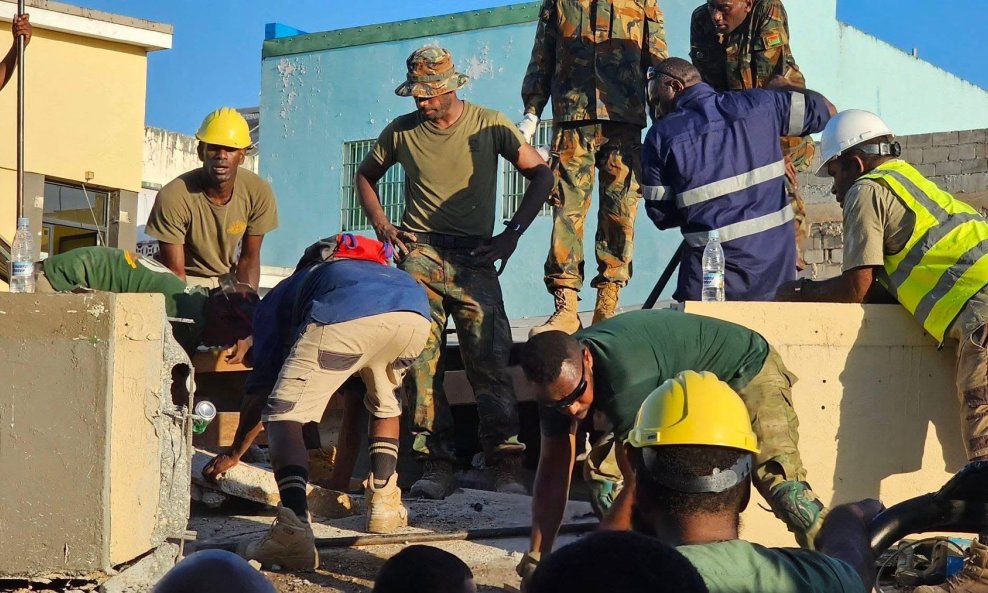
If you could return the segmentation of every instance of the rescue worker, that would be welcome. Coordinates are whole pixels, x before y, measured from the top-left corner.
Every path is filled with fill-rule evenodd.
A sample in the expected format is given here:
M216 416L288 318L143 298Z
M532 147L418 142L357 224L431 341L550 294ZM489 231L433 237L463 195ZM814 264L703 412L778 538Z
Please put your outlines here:
M36 291L42 293L88 291L92 290L116 293L151 293L163 295L166 315L173 320L173 335L190 357L201 344L208 347L236 346L242 348L251 335L253 314L259 300L256 292L244 286L209 289L188 285L157 261L126 250L101 246L90 246L75 249L53 256L35 264L37 276Z
M641 135L646 123L645 68L657 66L667 55L663 17L656 0L543 0L531 58L521 89L525 116L519 127L526 141L532 143L545 104L552 98L553 134L550 160L556 176L556 189L553 196L553 232L544 270L547 289L554 296L555 311L544 325L532 329L531 334L558 329L572 334L581 326L577 313L578 296L584 281L584 228L594 184L594 167L599 172L599 198L595 244L597 274L590 284L597 292L593 323L614 315L620 291L631 279L634 227L641 194Z
M278 227L277 208L273 191L269 183L249 170L240 169L251 143L248 125L242 115L232 108L223 107L207 115L196 134L198 155L204 166L183 174L163 187L156 196L146 227L146 233L159 241L159 260L189 284L218 287L218 277L233 272L238 281L257 289L260 277L260 251L264 235Z
M769 82L776 76L781 76L794 87L805 88L805 80L795 61L790 45L787 13L781 0L709 0L692 13L690 33L690 57L704 81L719 92L767 87ZM794 210L798 255L800 239L808 235L804 202L801 196L796 175L809 167L815 152L814 143L809 137L793 135L782 137L781 142L786 168L786 188ZM800 256L798 264L800 270L805 265Z
M280 323L291 330L294 344L286 355L273 343L263 363L279 370L277 382L267 399L261 416L268 438L271 461L281 501L274 524L260 539L242 541L237 552L248 559L258 560L265 567L277 565L287 569L315 569L318 565L318 555L308 513L306 491L309 475L309 459L303 436L303 423L320 421L332 395L352 376L359 374L368 389L363 402L371 416L368 441L371 469L366 481L366 530L373 533L390 533L407 524L407 511L401 502L396 473L401 413L400 388L404 373L423 348L429 335L429 305L423 289L407 274L388 265L391 255L390 247L370 238L341 234L328 260L298 270L267 294L264 301L274 301ZM271 335L262 340L258 342L271 343Z
M17 47L17 36L23 36L25 49L30 42L33 31L29 21L29 14L15 14L11 22L11 31L13 38L10 48L0 63L0 91L4 88L12 77L17 65L18 56Z
M456 93L469 79L456 70L449 51L429 45L413 52L407 60L407 80L394 91L400 96L414 98L417 111L396 118L381 133L375 145L358 169L354 182L363 207L379 239L394 244L399 251L399 267L424 285L431 305L432 331L425 349L407 377L413 451L423 464L423 476L411 487L411 495L441 500L455 489L453 419L443 388L445 365L445 330L450 316L454 321L463 363L478 404L480 440L488 469L492 467L495 489L505 492L525 493L518 477L524 446L518 439L519 425L516 398L507 368L512 339L494 261L501 260L501 271L521 237L545 202L552 185L552 173L533 147L525 143L515 126L501 113L461 100ZM505 158L530 182L520 207L501 233L493 237L499 155ZM405 170L405 208L399 228L386 218L375 183L396 163Z
M901 149L889 127L876 114L859 110L845 110L832 119L821 137L822 162L816 175L833 177L833 192L843 211L844 251L841 276L823 281L800 280L780 287L778 300L860 303L887 292L911 313L927 332L942 345L947 342L957 345L956 388L961 404L961 431L969 461L988 459L988 293L988 252L983 245L988 238L988 222L978 211L936 186L900 157ZM988 538L984 533L973 543L964 568L955 579L940 587L923 586L914 590L918 593L988 592Z
M739 391L764 445L754 465L755 484L762 496L803 546L810 546L825 513L823 505L808 484L798 448L798 420L792 404L791 388L797 378L786 369L777 353L757 332L725 321L669 310L643 310L626 312L573 334L546 332L530 338L521 355L522 368L540 405L541 451L532 500L533 529L529 552L523 559L518 572L530 571L541 555L549 554L562 518L569 491L572 468L576 458L576 436L589 427L607 436L597 440L588 452L586 465L609 478L610 482L590 481L592 502L607 526L629 527L633 476L621 449L643 400L652 390L681 371L695 369L713 372Z
M867 525L882 508L878 501L868 500L831 510L816 539L817 551L794 548L769 548L739 539L740 514L750 501L752 475L760 449L744 402L732 388L709 372L684 371L655 389L642 403L625 447L634 470L634 521L637 529L676 547L697 569L711 593L863 593L870 590L875 578L875 558L870 547Z
M835 110L826 98L813 91L793 87L780 77L772 81L772 90L755 89L739 92L719 93L702 81L698 70L687 61L672 57L647 73L649 99L662 116L648 132L643 151L645 211L659 229L681 227L685 245L679 270L678 284L673 296L676 300L699 300L702 287L701 256L709 238L717 233L726 259L725 300L772 300L778 286L796 277L796 256L792 207L787 199L784 179L787 167L778 141L782 135L804 135L821 131Z

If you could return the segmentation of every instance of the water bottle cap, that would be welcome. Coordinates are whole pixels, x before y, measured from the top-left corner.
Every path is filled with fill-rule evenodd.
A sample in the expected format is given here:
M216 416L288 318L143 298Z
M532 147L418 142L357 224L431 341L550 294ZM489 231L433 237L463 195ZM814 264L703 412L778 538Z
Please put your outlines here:
M30 225L30 219L26 217L19 217L17 220L17 226L18 228L23 227L29 227Z
M720 238L719 230L716 229L708 231L708 240L711 239L715 239L719 240Z

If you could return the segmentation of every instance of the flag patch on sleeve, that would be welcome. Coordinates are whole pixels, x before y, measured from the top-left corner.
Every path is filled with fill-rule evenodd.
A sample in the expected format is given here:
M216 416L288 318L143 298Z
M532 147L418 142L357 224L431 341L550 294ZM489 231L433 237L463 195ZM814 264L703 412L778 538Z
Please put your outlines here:
M771 48L783 45L783 40L781 34L777 31L773 31L768 33L763 36L763 41L766 48Z

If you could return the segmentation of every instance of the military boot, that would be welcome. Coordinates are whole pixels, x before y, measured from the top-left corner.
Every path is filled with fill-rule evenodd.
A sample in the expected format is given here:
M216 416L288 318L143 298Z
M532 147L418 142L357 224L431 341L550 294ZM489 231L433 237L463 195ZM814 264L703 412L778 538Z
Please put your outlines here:
M771 489L770 502L774 515L782 520L793 534L801 547L808 549L814 549L814 541L826 515L827 511L818 497L811 489L808 483L795 481L786 481Z
M275 567L293 570L313 569L318 568L319 560L313 532L309 523L301 521L292 510L285 507L279 507L275 520L267 533L259 539L241 542L237 550L238 554L247 559L259 561L264 569Z
M988 593L988 546L981 542L981 536L973 540L965 555L965 560L962 570L942 584L937 586L921 586L914 589L913 593Z
M565 288L558 288L553 291L555 306L555 311L544 324L530 329L529 337L548 331L562 331L569 334L576 332L582 327L578 314L578 291Z
M618 305L618 297L621 287L619 284L610 282L600 284L597 288L597 298L592 321L593 325L614 316Z
M456 488L456 483L452 463L439 460L426 460L422 477L413 484L409 491L410 497L440 500L453 493Z
M500 493L528 495L527 489L524 485L521 477L523 457L519 454L503 455L492 467L494 490Z
M365 487L366 515L366 531L370 533L392 533L408 525L408 513L401 501L401 492L397 484L397 473L394 473L383 487L375 489L373 473L368 477Z

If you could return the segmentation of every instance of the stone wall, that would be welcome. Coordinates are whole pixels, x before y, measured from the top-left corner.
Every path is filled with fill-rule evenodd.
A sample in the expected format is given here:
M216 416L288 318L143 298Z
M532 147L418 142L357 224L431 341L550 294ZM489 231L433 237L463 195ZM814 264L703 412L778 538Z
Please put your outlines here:
M988 129L978 129L906 136L898 137L903 149L903 157L938 186L984 212L988 206ZM843 231L841 223L841 211L830 191L832 183L830 178L817 178L813 174L820 160L819 145L813 167L800 175L800 184L807 207L807 213L810 224L809 237L803 241L803 255L809 267L802 273L808 277L820 279L840 274L843 251Z

